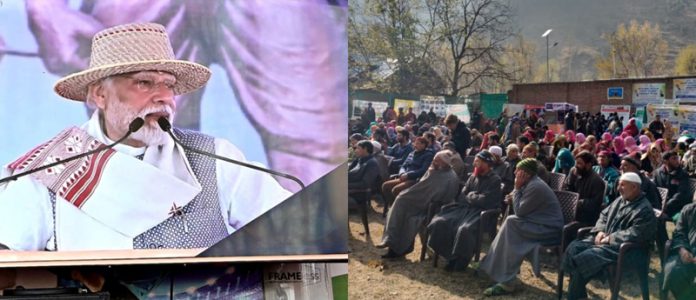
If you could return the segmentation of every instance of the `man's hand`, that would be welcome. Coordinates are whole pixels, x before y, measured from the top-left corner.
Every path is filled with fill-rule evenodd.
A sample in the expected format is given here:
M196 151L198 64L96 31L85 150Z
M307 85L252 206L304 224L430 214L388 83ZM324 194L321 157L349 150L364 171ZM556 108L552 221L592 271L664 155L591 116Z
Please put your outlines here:
M408 180L408 178L407 174L403 173L405 174L400 175L399 179L400 179L401 182L404 182Z
M687 264L694 263L694 258L691 252L686 249L682 247L682 248L679 249L679 254L681 259L684 264Z
M504 204L511 205L513 197L513 195L514 194L510 193L505 196L503 201L506 203Z
M514 186L516 190L517 189L521 188L524 183L528 182L529 177L531 177L528 173L524 172L519 172L519 176L518 174L515 178Z
M595 245L600 245L604 243L603 241L605 238L605 236L608 240L608 236L603 232L599 232L595 237L594 241Z

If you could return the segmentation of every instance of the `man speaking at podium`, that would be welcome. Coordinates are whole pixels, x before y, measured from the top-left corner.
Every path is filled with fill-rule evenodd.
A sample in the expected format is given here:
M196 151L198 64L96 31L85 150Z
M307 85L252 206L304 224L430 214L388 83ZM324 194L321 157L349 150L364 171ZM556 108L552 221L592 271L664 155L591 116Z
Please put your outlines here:
M174 96L191 92L203 87L210 77L210 69L198 64L174 59L174 53L164 27L157 24L126 24L103 30L94 36L89 69L59 79L54 89L61 97L84 102L96 109L90 120L81 126L69 128L0 169L0 178L28 171L121 141L108 149L21 177L14 181L0 184L0 245L13 250L82 250L161 248L202 248L211 246L291 195L270 175L186 150L174 141L158 122L172 123L176 106ZM225 157L244 161L244 155L231 143L192 131L174 129L173 133L184 146ZM138 117L144 120L142 127L134 126Z

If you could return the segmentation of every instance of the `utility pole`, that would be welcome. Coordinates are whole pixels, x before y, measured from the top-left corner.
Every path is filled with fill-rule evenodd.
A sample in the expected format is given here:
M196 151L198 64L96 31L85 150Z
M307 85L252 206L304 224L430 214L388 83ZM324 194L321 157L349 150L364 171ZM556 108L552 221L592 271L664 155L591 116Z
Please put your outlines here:
M541 36L545 38L546 38L546 58L547 78L547 82L550 82L550 77L549 58L549 36L552 30L553 29L549 29Z

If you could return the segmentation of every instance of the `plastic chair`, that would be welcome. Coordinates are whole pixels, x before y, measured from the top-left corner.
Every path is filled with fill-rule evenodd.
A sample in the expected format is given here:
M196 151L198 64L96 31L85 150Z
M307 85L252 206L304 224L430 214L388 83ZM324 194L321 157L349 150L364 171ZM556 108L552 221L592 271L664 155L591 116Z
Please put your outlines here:
M563 183L566 177L566 175L561 173L549 173L550 180L550 188L555 191L560 191L562 188Z
M479 225L476 238L475 251L473 260L477 262L480 258L480 254L482 245L482 238L484 233L488 232L491 239L494 239L497 233L497 220L498 216L501 212L499 208L494 208L496 209L485 210L480 213L480 218ZM433 256L433 266L437 268L438 254L435 252Z
M669 291L664 289L664 262L666 262L669 255L669 249L671 248L672 240L668 240L665 244L663 252L662 261L661 268L662 266L662 271L659 275L659 298L662 300L667 300Z
M616 264L609 266L611 298L613 300L618 299L621 282L625 266L630 266L632 265L637 268L641 292L643 300L649 300L649 293L648 276L650 260L649 249L649 245L641 243L625 242L620 245L618 258ZM629 251L645 251L643 259L640 261L625 262L624 258ZM558 299L562 299L563 289L563 279L564 273L562 268L559 268L558 277L558 287L557 289ZM577 237L578 240L582 239L589 234L592 227L585 227L578 230Z
M577 193L565 191L554 191L555 194L560 204L564 219L564 226L562 232L561 242L558 244L542 244L535 247L533 252L531 262L534 276L541 277L540 269L539 256L539 252L550 250L556 253L557 263L560 267L561 258L569 242L574 239L574 235L580 226L580 223L576 221L577 205L579 198L579 194Z
M372 189L349 189L348 194L349 196L353 196L358 202L358 206L361 216L362 221L365 231L366 236L368 237L370 236L370 232L368 224L367 212L370 205L371 198L372 194Z
M443 204L442 202L438 201L434 201L429 204L427 216L422 225L421 229L419 233L421 244L421 248L420 261L424 261L426 256L427 248L427 243L429 235L429 232L427 228L428 225L432 219L440 210Z

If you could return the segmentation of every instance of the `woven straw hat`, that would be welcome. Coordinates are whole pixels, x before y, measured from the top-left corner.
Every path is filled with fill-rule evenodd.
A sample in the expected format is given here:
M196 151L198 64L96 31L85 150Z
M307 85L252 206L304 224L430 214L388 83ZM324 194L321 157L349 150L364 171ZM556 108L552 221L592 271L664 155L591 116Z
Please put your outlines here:
M59 96L78 101L85 101L88 85L98 80L115 75L140 71L161 71L173 74L177 79L174 89L175 95L184 94L199 89L207 82L211 75L210 70L206 67L196 63L176 59L167 34L164 27L158 24L149 23L145 24L131 24L119 25L99 32L93 37L90 64L87 70L72 74L59 80L55 85L54 89Z

